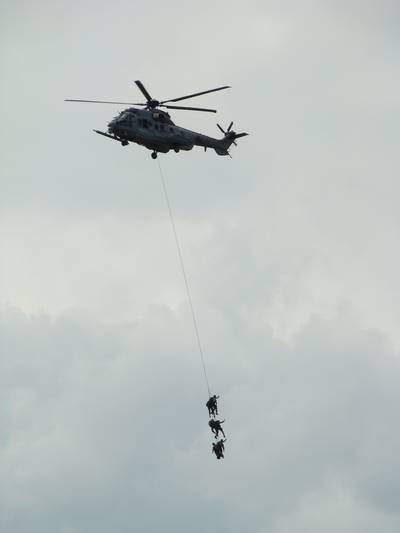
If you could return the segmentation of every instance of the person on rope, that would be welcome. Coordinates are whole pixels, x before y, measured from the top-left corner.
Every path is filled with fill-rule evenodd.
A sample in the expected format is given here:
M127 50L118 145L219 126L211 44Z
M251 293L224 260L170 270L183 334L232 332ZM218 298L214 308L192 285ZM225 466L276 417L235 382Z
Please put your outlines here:
M222 458L224 458L223 454L217 446L217 444L213 443L212 446L212 454L213 452L218 460Z
M220 397L216 395L212 395L214 396L210 396L209 400L206 402L206 406L208 409L209 417L214 417L219 414L218 413L217 399Z
M218 459L224 458L224 452L225 448L224 447L224 443L226 440L227 439L222 439L217 442L218 443L213 443L212 446L212 453L214 453Z
M224 442L226 442L226 438L224 439L220 439L216 444L217 449L220 450L220 453L222 457L224 457L224 453L225 449Z
M214 433L216 440L218 437L219 432L221 432L225 439L226 437L226 436L222 428L221 424L225 422L225 420L221 421L213 419L209 421L209 425L211 429L211 431Z
M221 458L220 453L217 447L216 443L212 443L212 453L214 453L215 454L217 459L220 459Z

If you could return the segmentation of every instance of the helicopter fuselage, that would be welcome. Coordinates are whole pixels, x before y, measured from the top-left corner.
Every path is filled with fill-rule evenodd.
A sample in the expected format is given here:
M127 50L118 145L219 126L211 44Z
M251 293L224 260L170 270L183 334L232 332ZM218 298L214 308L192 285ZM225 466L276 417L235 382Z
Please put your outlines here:
M102 104L120 104L132 106L144 106L144 108L129 107L124 110L108 124L108 132L94 130L96 133L119 142L124 146L132 142L142 145L151 150L153 160L157 157L158 152L166 153L173 149L176 153L181 150L190 151L195 145L214 149L218 155L230 155L228 150L232 143L236 145L236 140L249 134L243 132L238 134L232 130L233 120L226 131L218 124L216 125L224 135L223 139L218 139L204 135L200 133L183 128L173 123L168 112L160 110L161 108L209 112L216 113L215 109L182 105L176 105L177 102L230 88L230 86L223 86L170 99L160 101L153 98L139 79L134 82L145 98L146 103L136 103L128 102L80 99L66 99L66 101Z
M166 153L172 150L178 152L182 150L186 151L190 150L195 146L214 149L218 155L229 155L228 150L235 138L234 134L227 133L222 139L218 139L178 126L172 122L170 116L167 112L156 109L150 110L131 107L124 110L108 124L108 134L95 130L96 132L112 138L120 142L124 145L133 142L152 150L155 155L157 152Z

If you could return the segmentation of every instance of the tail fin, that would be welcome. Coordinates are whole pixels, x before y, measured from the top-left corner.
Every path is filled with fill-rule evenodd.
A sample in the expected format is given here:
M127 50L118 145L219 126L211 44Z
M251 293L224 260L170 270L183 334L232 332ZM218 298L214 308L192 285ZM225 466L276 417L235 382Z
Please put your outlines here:
M214 148L216 153L219 155L225 156L226 155L230 155L228 151L228 149L224 148Z
M231 129L233 125L233 120L225 132L222 127L217 123L217 126L221 131L224 135L224 138L220 140L221 146L214 149L218 155L229 155L228 149L233 143L236 147L237 143L234 141L237 139L249 135L247 132L237 133L232 130Z

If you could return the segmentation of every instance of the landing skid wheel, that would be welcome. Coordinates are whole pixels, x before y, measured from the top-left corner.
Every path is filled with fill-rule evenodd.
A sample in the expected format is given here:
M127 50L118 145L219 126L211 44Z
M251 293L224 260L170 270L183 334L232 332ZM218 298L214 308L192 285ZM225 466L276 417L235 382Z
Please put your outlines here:
M156 159L157 157L157 153L155 150L151 155L152 159Z
M127 146L128 145L128 141L126 140L122 140L121 143L122 146Z

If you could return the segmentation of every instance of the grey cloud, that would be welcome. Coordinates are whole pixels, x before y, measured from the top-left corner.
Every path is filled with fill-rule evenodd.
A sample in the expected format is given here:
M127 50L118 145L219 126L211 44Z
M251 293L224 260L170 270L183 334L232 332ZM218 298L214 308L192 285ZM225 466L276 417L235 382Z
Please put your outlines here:
M295 517L299 532L303 520L306 525L315 500L324 506L340 504L342 492L349 493L348 518L367 513L381 514L385 532L394 531L393 524L398 525L398 472L393 466L393 454L399 437L395 421L400 375L398 359L380 333L361 329L351 317L331 320L312 319L289 344L275 341L261 327L256 333L250 323L242 325L239 342L227 346L225 354L209 361L213 379L220 384L229 440L226 462L216 465L209 448L201 369L193 353L190 331L182 332L182 318L164 311L160 322L150 313L134 326L105 326L70 317L51 321L46 317L27 317L16 311L5 310L2 314L2 427L7 429L2 440L1 466L2 518L4 529L18 532L33 531L106 531L114 527L126 532L131 527L184 531L189 525L194 532L217 525L220 530L240 531L249 523L254 531L286 532ZM332 527L320 517L319 526ZM229 323L219 325L229 331Z
M0 525L8 532L175 531L254 531L258 533L371 532L396 533L399 529L396 409L399 385L398 354L389 342L398 343L398 148L398 8L396 2L225 2L150 4L42 3L3 2L1 21L2 120L0 274L1 312L0 369ZM162 159L198 317L212 387L222 394L230 441L225 462L217 463L210 454L204 406L205 388L157 169L143 148L121 148L91 133L93 127L101 128L118 109L69 106L62 99L77 97L135 100L137 77L158 97L167 97L228 82L234 88L203 100L219 108L218 117L174 114L174 120L194 129L217 134L216 121L251 133L232 152L233 160L198 151Z

